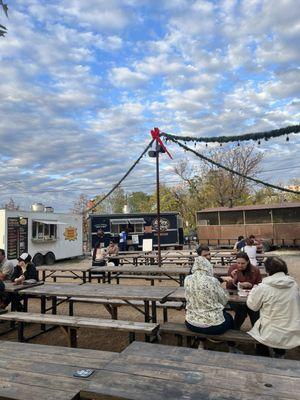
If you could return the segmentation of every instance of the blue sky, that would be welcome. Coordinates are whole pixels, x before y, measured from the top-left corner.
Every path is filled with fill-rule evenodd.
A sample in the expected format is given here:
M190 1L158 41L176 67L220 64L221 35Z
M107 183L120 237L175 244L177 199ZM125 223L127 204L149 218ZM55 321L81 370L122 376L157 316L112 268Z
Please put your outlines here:
M0 22L8 27L9 32L5 38L0 38L0 137L1 141L0 162L0 205L12 196L26 209L34 201L41 201L59 211L68 210L81 192L91 196L108 191L144 149L150 138L149 130L155 126L166 132L194 136L226 135L273 129L299 123L300 119L300 10L298 0L227 0L221 1L165 0L84 0L37 1L7 0L9 7L9 21L0 13ZM288 144L283 137L262 145L265 156L260 178L277 183L286 183L290 178L299 178L300 164L299 155L300 141L294 134ZM124 184L126 190L152 190L155 181L153 160L145 158ZM188 155L173 145L169 148L175 158L172 162L165 158L162 164L162 180L166 182L177 181L172 171L176 164Z

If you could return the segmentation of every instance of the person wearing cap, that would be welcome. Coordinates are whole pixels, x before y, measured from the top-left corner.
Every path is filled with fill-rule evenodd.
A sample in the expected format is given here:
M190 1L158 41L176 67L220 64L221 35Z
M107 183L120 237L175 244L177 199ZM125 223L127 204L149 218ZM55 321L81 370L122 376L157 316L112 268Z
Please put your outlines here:
M14 269L14 265L12 261L8 260L7 260L6 256L5 251L4 249L0 249L0 280L2 281L7 280L11 280L11 278L13 274Z
M18 262L17 266L15 266L13 274L11 280L16 284L21 284L26 280L32 279L37 281L38 279L38 274L35 266L31 261L31 255L27 253L22 253L20 257L18 258Z

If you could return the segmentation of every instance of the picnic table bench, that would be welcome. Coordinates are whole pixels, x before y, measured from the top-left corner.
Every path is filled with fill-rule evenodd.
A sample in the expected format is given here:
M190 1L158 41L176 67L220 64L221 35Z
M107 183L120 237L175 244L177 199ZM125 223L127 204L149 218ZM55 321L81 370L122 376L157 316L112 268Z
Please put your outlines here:
M11 321L18 322L18 340L22 342L26 341L24 334L24 323L34 323L59 326L68 339L68 345L71 347L77 347L77 330L80 328L90 328L103 330L129 332L129 341L132 342L135 338L135 333L142 333L146 335L146 340L150 340L155 338L158 331L159 325L155 323L145 323L129 321L115 320L101 319L97 318L79 317L64 315L58 315L17 312L9 312L4 314L0 314L0 320Z

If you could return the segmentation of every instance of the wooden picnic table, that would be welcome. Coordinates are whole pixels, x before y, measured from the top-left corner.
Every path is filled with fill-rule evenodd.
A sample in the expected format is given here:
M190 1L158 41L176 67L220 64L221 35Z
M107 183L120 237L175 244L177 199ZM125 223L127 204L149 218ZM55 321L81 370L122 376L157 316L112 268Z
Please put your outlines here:
M263 400L300 399L300 362L292 360L276 360L263 357L241 355L211 351L201 351L194 349L172 346L134 342L129 346L117 357L110 360L105 366L100 377L90 382L88 389L83 389L82 396L88 395L89 398L97 398L93 393L102 393L104 398L124 399L137 400L155 400L159 399L172 400L186 399L217 400L254 400L258 399Z
M46 313L46 297L52 297L52 311L55 315L57 304L57 297L63 297L70 298L74 297L106 299L119 299L123 300L129 305L136 309L138 308L129 302L132 300L142 300L144 303L144 309L143 313L145 317L145 322L157 322L157 317L156 302L165 302L167 298L176 288L172 287L154 286L120 285L108 285L86 284L81 285L71 284L45 284L41 286L26 289L19 292L24 296L34 295L41 298L41 313ZM150 302L151 304L151 314L150 311Z
M82 279L83 283L86 283L87 279L87 275L88 271L93 267L91 266L84 265L82 264L67 265L61 264L57 264L44 266L40 266L36 267L36 268L38 272L42 272L42 280L46 282L46 278L53 277L54 281L56 281L55 274L58 272L63 272L61 273L67 272L71 273L74 278L77 278ZM81 273L81 275L78 274Z
M134 342L119 354L105 351L0 341L0 398L23 400L39 399L44 400L73 400L81 398L98 400L103 399L153 400L161 399L170 400L194 399L211 400L257 400L297 400L300 396L300 361L285 360L262 357L242 355L211 351L200 351L196 349L138 342ZM94 374L87 378L77 378L72 376L77 370L92 369Z
M102 370L107 363L115 357L118 357L118 353L81 349L70 348L58 346L52 346L4 341L0 341L0 398L22 400L71 400L79 399L79 392L88 387L91 382L98 380ZM92 369L96 372L86 379L72 377L75 372L84 369Z
M98 267L92 268L89 272L90 280L91 282L91 275L95 272L103 272L107 277L107 282L111 283L113 273L113 278L119 278L123 273L129 274L138 275L136 274L149 275L149 277L154 275L158 278L162 275L166 276L172 280L178 282L183 287L184 277L190 273L190 267L174 266L165 266L159 267L154 265L144 266L124 265L122 266L110 266ZM179 279L173 278L178 275Z

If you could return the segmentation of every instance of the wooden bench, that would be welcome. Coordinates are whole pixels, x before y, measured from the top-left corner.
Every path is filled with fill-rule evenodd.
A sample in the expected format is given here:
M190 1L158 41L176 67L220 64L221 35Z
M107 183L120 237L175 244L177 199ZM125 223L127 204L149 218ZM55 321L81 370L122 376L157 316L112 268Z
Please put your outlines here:
M69 314L72 315L74 314L74 303L79 302L77 303L99 304L103 305L111 315L113 319L118 319L117 312L118 307L125 306L129 306L129 304L123 300L113 299L104 299L90 298L72 297L68 300L69 302ZM168 309L173 309L180 310L184 308L183 302L175 301L168 301L164 303L157 302L156 306L163 309L163 318L164 322L168 322ZM144 306L144 302L139 300L131 300L130 304L136 307ZM63 299L62 297L58 299Z
M0 319L10 321L18 322L18 340L22 342L26 341L24 334L24 323L35 323L39 324L59 326L67 337L69 347L77 347L77 329L82 328L90 328L103 330L127 332L129 333L129 341L131 342L135 340L135 333L141 333L146 335L146 342L155 339L158 333L159 325L155 323L147 323L104 319L59 315L15 312L8 312L8 313L0 315Z
M200 333L193 332L186 327L184 323L172 323L168 322L161 325L159 332L161 334L174 334L177 338L178 347L183 345L183 337L186 337L187 347L191 347L191 339L199 337L200 338L205 338L214 340L219 341L233 342L244 343L250 343L254 344L258 342L251 336L246 333L246 332L238 330L229 330L224 333L220 335L211 335Z

